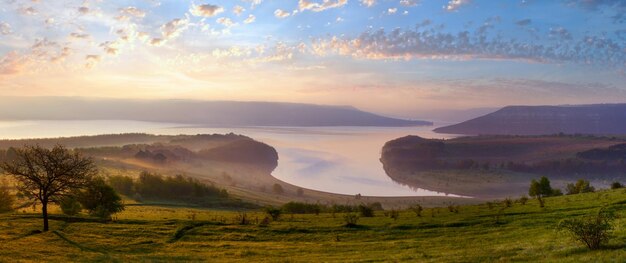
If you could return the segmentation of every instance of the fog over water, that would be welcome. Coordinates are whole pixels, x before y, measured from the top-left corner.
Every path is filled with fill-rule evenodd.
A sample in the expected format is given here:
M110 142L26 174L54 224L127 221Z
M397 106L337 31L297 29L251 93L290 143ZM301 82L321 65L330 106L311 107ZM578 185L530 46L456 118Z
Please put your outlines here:
M209 128L179 124L112 120L114 121L10 121L0 122L0 138L7 139L65 137L70 136L141 132L166 135L185 134L227 133L231 132L248 136L273 146L279 153L279 164L273 174L277 179L306 188L342 194L358 194L376 196L431 196L445 194L419 189L412 189L394 182L386 175L379 160L381 148L387 141L408 135L416 135L428 138L450 138L455 136L439 134L430 131L437 126L389 128L373 127L251 127Z

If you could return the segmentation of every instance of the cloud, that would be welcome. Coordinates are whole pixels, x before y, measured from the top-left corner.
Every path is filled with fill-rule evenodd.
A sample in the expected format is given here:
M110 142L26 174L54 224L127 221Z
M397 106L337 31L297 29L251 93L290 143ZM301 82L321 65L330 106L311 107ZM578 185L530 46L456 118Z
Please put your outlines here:
M298 5L299 10L302 11L306 10L310 10L314 12L320 12L328 9L341 7L347 4L349 2L346 0L324 0L322 3L314 2L306 0L299 0Z
M193 4L189 12L195 16L210 17L212 17L219 14L223 12L225 10L221 7L216 5L209 4L197 5Z
M557 38L564 40L571 40L572 38L571 33L566 29L562 27L558 27L554 28L550 28L549 30L549 33L550 37Z
M217 23L222 25L226 27L230 27L236 25L230 18L226 18L222 17L216 20Z
M360 0L360 1L364 6L369 7L370 7L376 4L376 0Z
M530 20L532 19L521 19L523 20L519 20L514 23L518 25L519 26L525 26L530 25L532 21Z
M239 5L236 5L233 9L233 13L238 16L242 14L245 10L245 8Z
M26 67L28 60L25 56L20 55L17 51L12 51L7 53L7 54L0 58L0 75L13 75L21 73Z
M71 34L70 32L70 37L74 39L86 39L90 38L90 35L85 33L80 33L72 32Z
M450 0L446 6L444 6L444 9L447 11L454 11L458 10L461 6L469 4L472 1L470 0Z
M626 1L620 0L565 0L566 3L571 6L575 6L582 7L582 8L594 11L602 7L615 8L626 8Z
M91 10L87 7L83 6L78 8L78 12L82 15L85 15L89 13L90 11Z
M290 13L285 11L281 9L276 9L274 13L274 16L278 18L285 18L290 16Z
M30 7L24 7L19 10L20 13L24 15L36 15L38 14L37 10L33 7L32 6Z
M85 67L87 68L91 68L101 61L101 56L97 55L90 54L85 56L85 62L86 60Z
M119 53L120 49L120 43L116 41L107 41L105 42L100 44L100 48L101 46L104 50L106 54L112 55L116 55Z
M359 59L377 59L392 60L431 59L458 60L480 59L491 60L511 60L544 63L571 63L584 64L605 67L622 68L626 67L626 44L603 37L588 36L578 40L567 40L532 42L526 43L497 36L485 38L485 31L448 33L432 27L418 26L413 29L395 29L389 32L384 29L363 32L357 37L337 36L314 39L311 44L312 53L319 56L335 55L349 56ZM568 34L556 29L560 38L572 38Z
M391 15L396 13L398 9L396 8L390 8L387 10L387 14Z
M120 21L125 21L130 19L131 18L143 18L146 16L146 12L142 10L132 6L128 6L130 7L120 8L119 11L120 15L115 18Z
M250 14L244 21L245 24L249 24L255 22L256 18L254 15Z
M408 7L418 6L416 5L420 4L421 0L401 0L400 3L400 5Z
M250 3L251 10L252 9L253 9L257 6L261 4L264 1L262 0L241 0L244 2Z
M8 35L12 33L11 25L5 22L0 22L0 34L3 35Z
M170 21L165 24L163 24L160 28L162 35L165 40L173 39L177 37L183 32L186 30L189 25L189 21L190 20L186 19L177 18Z

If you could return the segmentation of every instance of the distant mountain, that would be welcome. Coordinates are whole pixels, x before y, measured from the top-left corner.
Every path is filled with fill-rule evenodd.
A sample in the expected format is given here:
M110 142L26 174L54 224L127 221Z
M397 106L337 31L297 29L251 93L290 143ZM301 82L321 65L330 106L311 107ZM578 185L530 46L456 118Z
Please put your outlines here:
M407 120L386 117L366 112L347 106L328 106L308 104L263 102L207 101L185 100L133 100L111 99L95 99L60 97L6 97L0 99L0 119L7 120L127 120L192 124L218 127L237 126L390 126L407 126L432 125L432 122Z
M452 134L481 135L541 135L561 133L570 134L620 135L626 134L626 104L595 104L593 105L536 106L509 106L492 113L454 125L437 128L434 132Z

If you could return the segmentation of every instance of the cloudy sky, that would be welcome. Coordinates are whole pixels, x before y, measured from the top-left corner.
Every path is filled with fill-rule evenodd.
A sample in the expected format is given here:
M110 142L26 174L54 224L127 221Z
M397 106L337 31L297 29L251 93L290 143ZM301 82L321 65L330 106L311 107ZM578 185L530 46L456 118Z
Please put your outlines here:
M367 110L398 116L411 116L426 110L501 106L511 104L562 104L612 102L626 102L626 0L322 0L240 0L218 1L148 0L0 0L0 94L6 96L71 96L127 98L185 98L209 100L259 100L351 105Z

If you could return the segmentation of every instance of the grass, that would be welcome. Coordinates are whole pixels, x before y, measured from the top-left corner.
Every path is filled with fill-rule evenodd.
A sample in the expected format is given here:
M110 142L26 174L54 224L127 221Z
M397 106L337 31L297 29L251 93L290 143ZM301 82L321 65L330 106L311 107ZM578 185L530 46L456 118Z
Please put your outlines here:
M502 205L490 209L486 204L460 206L458 213L449 212L446 207L425 208L420 218L410 211L401 211L397 220L386 217L382 211L376 212L375 217L359 218L358 227L346 228L343 214L297 215L283 215L281 219L266 226L258 225L266 214L248 210L249 225L239 225L236 220L242 211L217 210L171 206L134 204L116 216L115 222L102 223L85 220L67 220L63 217L52 217L50 233L38 233L34 230L41 229L41 219L35 214L19 212L0 215L0 261L93 261L97 262L162 261L303 262L351 261L356 262L384 262L388 261L435 262L552 261L559 262L603 261L610 262L626 258L626 208L626 190L618 189L585 194L546 198L546 208L540 209L536 200L530 200L525 206L518 203L499 212ZM614 239L603 249L593 252L573 241L565 234L556 232L556 226L560 220L593 213L604 205L616 210L619 217L615 223Z

